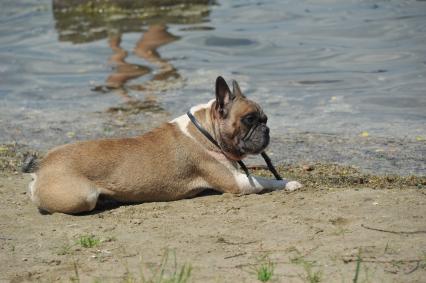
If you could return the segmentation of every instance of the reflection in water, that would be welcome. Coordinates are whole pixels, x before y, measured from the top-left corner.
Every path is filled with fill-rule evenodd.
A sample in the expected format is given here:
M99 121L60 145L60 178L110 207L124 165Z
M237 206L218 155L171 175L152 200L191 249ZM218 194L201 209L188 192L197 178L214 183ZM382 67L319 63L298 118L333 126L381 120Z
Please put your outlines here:
M101 39L107 38L109 34L113 33L144 32L146 25L165 24L193 24L203 22L209 15L209 5L214 4L214 1L208 0L108 0L98 0L94 1L86 0L52 0L53 8L53 15L56 21L55 27L58 32L60 41L69 41L76 44L90 42Z
M125 60L129 53L120 46L122 34L110 35L109 41L109 45L114 53L110 58L109 62L114 65L114 73L109 76L106 81L106 88L115 90L128 101L133 100L128 94L127 88L140 91L149 89L149 82L142 84L128 85L126 88L126 83L131 80L147 74L152 71L149 67L126 62ZM137 42L134 49L134 53L157 67L156 73L151 80L158 80L179 79L181 78L174 66L169 62L161 57L157 50L159 47L179 39L168 32L165 25L151 25L143 35L141 39Z
M205 0L172 0L143 1L121 0L110 1L106 0L93 1L81 0L53 0L53 12L60 41L70 41L76 44L85 43L101 39L108 38L108 43L113 53L108 62L113 66L113 72L107 77L105 85L94 87L94 91L108 92L113 91L123 97L126 105L118 107L112 107L108 111L127 111L136 112L150 110L161 110L161 108L152 96L140 101L129 95L129 90L142 91L151 91L158 88L158 82L165 82L169 85L180 82L182 79L177 70L169 61L161 57L157 49L162 46L174 42L180 38L167 31L167 24L182 23L188 24L201 22L209 15L209 5L213 1ZM122 35L127 32L143 32L140 40L135 43L133 53L155 67L155 71L147 66L135 64L127 62L128 52L121 45ZM130 81L152 73L152 78L142 84L130 84Z
M126 82L132 79L148 74L152 70L146 66L128 63L124 60L128 56L128 52L121 48L121 34L117 35L112 35L109 39L109 45L114 53L110 58L108 63L115 64L114 73L109 76L106 81L106 86L111 89L122 89ZM123 95L125 98L129 98L126 91L123 88Z
M167 60L163 60L157 50L160 46L168 44L178 39L179 38L169 33L164 25L151 25L148 30L138 42L134 50L135 54L158 66L160 70L158 74L154 76L153 80L164 80L170 78L175 78L178 76L175 69Z

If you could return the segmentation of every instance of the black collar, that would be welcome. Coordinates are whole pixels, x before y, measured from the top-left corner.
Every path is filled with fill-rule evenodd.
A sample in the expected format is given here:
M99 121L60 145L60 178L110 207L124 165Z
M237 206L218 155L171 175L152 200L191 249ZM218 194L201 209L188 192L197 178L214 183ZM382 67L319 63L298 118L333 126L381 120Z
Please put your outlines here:
M202 134L211 141L214 145L220 149L221 149L219 145L216 140L212 137L208 131L202 127L202 126L198 121L192 114L189 110L187 113L187 115L191 121Z
M198 121L192 114L189 110L187 113L187 115L191 121L199 131L217 147L223 152L220 146L216 140L212 137L208 131L204 128L202 126ZM273 174L277 180L282 180L282 178L276 170L273 165L270 159L266 153L267 152L262 152L261 154L267 164L268 168ZM238 163L247 176L251 175L250 174L246 166L241 159L240 161L239 159Z
M220 146L217 142L210 134L207 130L202 127L202 126L198 121L192 114L189 110L187 113L187 115L191 121L202 134L208 139L217 147L223 152ZM247 176L251 175L250 174L247 168L244 163L240 160L239 159L238 163Z

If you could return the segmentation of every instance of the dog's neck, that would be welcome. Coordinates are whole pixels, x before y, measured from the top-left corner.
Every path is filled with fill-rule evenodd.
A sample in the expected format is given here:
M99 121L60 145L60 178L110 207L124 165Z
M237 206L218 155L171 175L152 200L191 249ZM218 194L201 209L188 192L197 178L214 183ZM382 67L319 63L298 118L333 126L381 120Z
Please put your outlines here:
M215 100L211 100L210 102L201 106L197 107L191 109L190 112L195 118L197 122L215 141L219 143L218 137L220 137L218 129L217 121L214 112ZM213 152L222 153L222 151L215 144L210 141L206 140L205 137L202 140L206 141L203 143L208 150ZM197 129L198 134L204 136L202 132Z

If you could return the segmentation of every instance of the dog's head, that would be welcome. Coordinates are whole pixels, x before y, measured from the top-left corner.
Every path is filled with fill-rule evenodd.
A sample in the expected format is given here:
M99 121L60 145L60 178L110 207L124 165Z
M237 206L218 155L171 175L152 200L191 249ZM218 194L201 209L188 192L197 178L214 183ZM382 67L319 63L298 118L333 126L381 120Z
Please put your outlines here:
M225 80L219 76L216 81L216 101L214 105L214 116L216 120L218 142L227 157L234 160L240 160L249 154L259 154L269 145L269 129L266 124L267 122L267 117L260 106L256 103L243 95L236 81L233 81L233 91L230 90Z

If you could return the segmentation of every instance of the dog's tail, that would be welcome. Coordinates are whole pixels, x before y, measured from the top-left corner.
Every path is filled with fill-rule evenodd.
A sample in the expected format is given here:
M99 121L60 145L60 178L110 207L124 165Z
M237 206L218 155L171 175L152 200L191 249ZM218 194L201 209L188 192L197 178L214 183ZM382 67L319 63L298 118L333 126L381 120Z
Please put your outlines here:
M30 173L35 172L38 168L38 158L37 154L33 153L29 153L25 155L22 165L21 170L24 173Z

